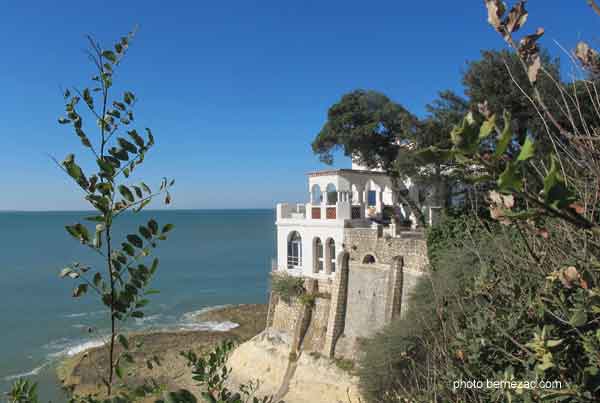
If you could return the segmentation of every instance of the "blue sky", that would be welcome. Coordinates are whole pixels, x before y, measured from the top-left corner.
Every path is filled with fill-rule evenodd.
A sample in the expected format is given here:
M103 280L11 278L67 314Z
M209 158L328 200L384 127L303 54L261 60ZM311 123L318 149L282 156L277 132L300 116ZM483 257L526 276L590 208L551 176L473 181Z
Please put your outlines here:
M48 158L48 153L61 160L67 153L82 150L76 137L65 127L55 123L63 108L60 88L72 85L83 87L92 70L83 52L86 32L107 45L139 23L140 29L116 80L138 94L137 123L153 128L158 144L137 176L149 182L164 175L176 178L174 208L241 208L272 207L276 201L304 201L307 197L305 172L324 168L310 150L310 143L324 122L328 107L343 94L357 88L380 90L418 115L440 90L448 88L461 92L460 75L467 60L476 60L481 49L503 47L502 41L488 25L482 0L444 1L237 1L167 2L4 1L0 21L0 210L65 210L86 208L80 194ZM543 42L555 56L561 53L554 40L571 49L582 37L597 46L600 18L590 13L585 0L532 0L527 4L530 14L527 32L543 25L547 33ZM338 166L348 166L350 161L339 159Z

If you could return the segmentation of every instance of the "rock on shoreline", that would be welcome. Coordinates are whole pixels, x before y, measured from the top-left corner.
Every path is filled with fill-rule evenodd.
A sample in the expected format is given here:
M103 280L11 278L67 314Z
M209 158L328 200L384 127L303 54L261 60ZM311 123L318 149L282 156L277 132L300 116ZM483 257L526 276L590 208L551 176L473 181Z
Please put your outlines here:
M192 350L199 354L208 351L222 341L229 339L237 343L241 343L252 338L263 330L266 322L267 306L263 304L249 304L228 306L208 310L195 316L197 322L234 322L240 326L226 331L205 331L201 330L168 332L143 332L129 335L129 343L132 347L141 342L142 346L139 351L132 354L136 363L124 368L128 385L139 386L145 379L152 378L160 385L161 390L173 391L185 388L193 392L199 391L192 378L184 358L179 355L180 351ZM57 370L58 377L63 387L78 395L101 393L105 390L100 376L105 373L108 366L108 346L102 346L87 350L67 359L60 364ZM156 355L162 364L151 369L146 366L146 360ZM146 401L153 402L157 396L153 396ZM118 346L117 355L120 351Z

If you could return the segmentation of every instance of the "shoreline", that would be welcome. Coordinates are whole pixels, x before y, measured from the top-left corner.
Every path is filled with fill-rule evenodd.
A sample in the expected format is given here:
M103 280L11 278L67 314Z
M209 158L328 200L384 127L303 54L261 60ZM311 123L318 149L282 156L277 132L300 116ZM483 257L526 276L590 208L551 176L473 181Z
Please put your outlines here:
M198 354L205 353L224 340L233 340L237 345L253 337L265 328L267 311L267 304L241 304L210 307L194 315L193 320L199 324L211 322L211 330L164 330L154 329L146 331L138 331L127 334L134 362L126 367L123 372L128 384L134 387L143 385L146 379L153 379L160 387L160 391L172 391L185 388L193 392L198 390L184 359L179 352L191 350ZM56 368L56 375L62 388L77 395L102 394L104 389L101 377L107 367L108 346L105 344L84 350L59 362ZM161 365L150 368L146 365L146 360L158 356ZM225 324L221 330L216 330L215 324ZM144 343L137 352L134 346L138 343ZM149 401L154 401L156 394L148 397ZM116 354L122 350L118 345Z

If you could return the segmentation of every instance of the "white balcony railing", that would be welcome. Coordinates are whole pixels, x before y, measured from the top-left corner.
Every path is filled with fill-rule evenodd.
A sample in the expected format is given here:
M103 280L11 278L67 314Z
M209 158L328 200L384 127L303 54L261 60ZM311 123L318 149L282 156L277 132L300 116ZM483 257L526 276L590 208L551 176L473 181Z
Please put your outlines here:
M346 201L342 202L339 201L334 204L328 204L324 203L318 204L306 203L308 204L295 204L281 203L277 204L277 219L312 220L344 220L365 218L365 206L356 205Z

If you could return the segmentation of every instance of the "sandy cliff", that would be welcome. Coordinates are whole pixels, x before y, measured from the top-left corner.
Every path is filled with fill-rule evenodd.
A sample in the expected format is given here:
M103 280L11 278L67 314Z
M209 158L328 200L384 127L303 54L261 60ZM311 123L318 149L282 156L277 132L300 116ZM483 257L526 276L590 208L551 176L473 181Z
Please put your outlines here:
M271 330L265 330L250 340L238 346L229 359L229 363L232 369L231 382L233 386L246 382L251 379L260 381L259 396L270 394L276 395L287 403L359 403L358 379L340 368L331 360L304 352L300 354L297 360L290 361L290 338L285 333L281 333Z

